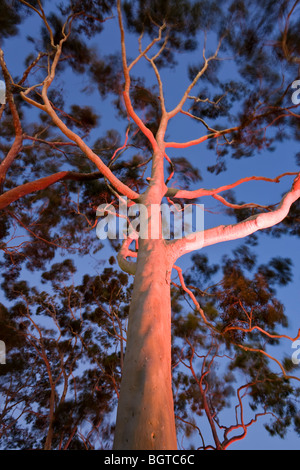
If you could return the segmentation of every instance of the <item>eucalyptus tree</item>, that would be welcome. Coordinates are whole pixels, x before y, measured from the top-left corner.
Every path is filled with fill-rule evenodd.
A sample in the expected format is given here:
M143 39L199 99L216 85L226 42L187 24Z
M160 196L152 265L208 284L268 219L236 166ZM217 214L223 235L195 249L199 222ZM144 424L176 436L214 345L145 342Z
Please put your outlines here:
M104 214L116 213L114 205L122 207L119 219L135 208L144 213L139 232L137 224L123 236L117 259L121 269L134 277L114 443L115 449L176 449L177 443L172 386L171 351L171 285L173 273L178 273L182 289L189 294L205 328L221 339L233 334L236 348L248 352L247 335L257 330L268 337L268 333L250 313L245 322L236 321L221 327L216 318L210 319L186 284L176 261L184 255L228 241L247 238L261 230L270 229L282 223L288 228L289 213L297 212L300 189L300 171L288 168L281 174L247 175L212 188L192 186L201 180L202 163L191 163L186 156L176 153L204 147L212 151L213 161L206 170L216 177L226 169L229 160L256 155L260 164L260 154L273 149L278 141L299 138L299 117L296 104L291 101L292 85L297 77L298 67L296 36L298 2L253 2L250 7L241 2L176 1L107 2L87 0L83 2L71 1L52 13L50 2L18 0L16 12L5 2L9 19L16 15L18 22L26 11L36 16L43 28L37 41L30 35L34 53L27 57L25 71L17 77L9 70L4 49L0 51L0 63L7 90L7 103L1 109L6 139L2 149L5 153L1 166L2 193L0 197L0 208L4 210L3 226L9 239L8 216L35 238L37 247L48 238L48 260L54 257L54 245L69 248L71 233L80 246L75 233L77 226L64 223L75 212L89 225L89 241L95 236L97 220L92 222L93 211L105 202ZM187 203L196 204L211 197L236 215L237 219L226 225L215 222L208 228L165 239L160 216L162 202L179 212ZM66 103L70 80L69 71L78 76L87 76L102 97L112 96L111 110L124 120L123 140L116 132L107 131L106 136L93 141L93 132L99 123L99 117L90 106ZM236 188L243 188L251 181L259 181L268 186L294 177L280 202L272 200L266 205L249 202L238 203L228 192ZM117 28L119 52L102 55L87 41L100 37L103 28ZM6 262L21 249L5 243ZM79 201L70 203L69 193L75 194L80 182L84 190ZM26 211L38 208L39 222L32 225ZM34 116L34 123L23 125L21 112ZM180 82L175 81L181 66L188 72ZM48 225L45 218L51 205L64 211L52 211ZM9 22L5 35L15 34L15 26ZM43 201L45 188L50 195L45 208ZM282 366L281 373L288 380L289 372ZM183 178L179 187L177 175L181 170ZM62 183L57 192L51 186L58 182ZM15 212L18 207L24 211L22 218ZM263 348L257 348L257 354L267 355ZM87 253L91 247L86 243L82 252ZM60 227L60 234L54 232L53 227ZM126 162L118 167L121 156ZM109 45L104 43L102 49L106 52ZM3 117L7 104L9 113ZM98 183L102 176L104 185Z

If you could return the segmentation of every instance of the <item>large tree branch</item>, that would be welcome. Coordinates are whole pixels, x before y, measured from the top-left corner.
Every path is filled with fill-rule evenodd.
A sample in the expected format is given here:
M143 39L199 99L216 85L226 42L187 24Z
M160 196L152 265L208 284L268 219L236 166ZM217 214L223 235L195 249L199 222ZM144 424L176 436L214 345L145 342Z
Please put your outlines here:
M125 106L129 116L130 116L139 128L148 139L152 146L154 152L158 150L158 145L154 136L151 130L146 126L145 125L141 119L135 112L132 105L129 93L126 89L123 93L123 95Z
M125 35L122 17L121 6L121 0L118 0L117 5L119 25L121 37L121 43L122 59L123 71L125 82L125 87L123 92L123 96L126 109L128 114L133 120L148 139L152 146L154 152L158 150L158 146L155 138L151 130L147 127L136 113L133 108L130 97L130 86L131 82L130 75L130 71L135 62L133 62L128 68L127 62L127 58L125 42ZM146 48L144 52L139 55L136 61L150 49Z
M291 189L282 199L277 208L267 213L260 213L250 217L241 222L231 225L222 225L209 229L193 233L189 236L169 242L169 245L173 253L177 258L189 252L222 242L244 238L258 231L271 227L280 223L288 215L291 205L300 198L300 172L295 179Z
M45 189L51 185L63 180L84 181L94 180L104 176L101 172L85 173L78 173L70 171L62 171L57 173L41 178L31 182L25 183L5 192L0 195L0 210L4 209L12 203L21 198L29 194Z
M138 199L139 194L120 181L104 163L98 155L94 153L90 147L80 138L80 136L67 127L65 123L62 121L53 108L49 100L47 93L49 88L55 77L56 68L60 58L64 42L68 39L71 29L71 22L73 18L69 18L63 27L62 32L63 36L56 48L56 52L49 72L43 83L42 92L42 97L44 104L41 104L33 100L27 96L31 89L27 89L26 92L20 92L23 99L34 106L46 112L51 118L53 122L67 138L76 143L85 155L95 164L98 169L107 179L114 186L117 191L131 199ZM69 26L69 32L65 33L67 26Z

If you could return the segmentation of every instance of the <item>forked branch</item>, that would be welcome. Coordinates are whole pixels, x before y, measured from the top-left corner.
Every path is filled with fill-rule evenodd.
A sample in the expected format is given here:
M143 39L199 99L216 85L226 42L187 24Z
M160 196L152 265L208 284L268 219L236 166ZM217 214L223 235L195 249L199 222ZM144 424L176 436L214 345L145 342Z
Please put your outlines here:
M222 225L199 232L195 232L184 238L170 241L169 246L172 252L178 258L183 255L192 251L196 250L222 242L244 238L258 231L271 227L280 223L288 214L292 204L300 198L300 172L295 179L291 189L282 199L277 208L267 213L259 213L235 224L229 225Z
M206 196L215 196L220 193L234 188L244 183L252 181L263 181L268 182L279 183L282 178L286 176L297 176L299 172L286 172L274 178L270 178L262 176L253 176L241 178L235 182L224 185L217 188L211 189L200 188L195 190L182 190L174 188L169 188L166 194L167 197L172 197L188 199L193 199Z
M28 96L33 87L28 88L25 92L21 92L21 95L26 102L46 112L51 118L53 122L67 138L76 143L85 155L95 164L98 169L110 182L115 188L120 193L126 196L130 199L137 199L139 194L120 181L104 163L98 155L94 153L90 147L74 132L63 122L54 109L48 97L48 90L52 83L55 77L56 69L60 59L64 43L69 38L71 31L71 24L76 15L73 15L67 19L62 29L62 38L59 43L60 44L55 45L56 51L50 68L47 76L42 83L42 91L41 95L43 100L43 104L36 102Z
M149 45L149 49L147 47L137 58L129 67L127 63L127 58L125 40L125 35L122 16L121 7L121 2L122 1L118 0L117 5L119 25L121 37L121 44L122 58L123 72L125 81L125 85L123 95L125 106L128 114L133 120L148 139L152 146L154 151L158 151L158 146L155 137L151 131L144 123L141 119L136 113L133 108L130 97L130 83L131 85L130 71L133 65L151 48L154 43Z
M209 64L212 60L216 60L223 40L225 38L221 37L218 44L218 45L214 54L208 58L207 58L205 54L206 44L206 36L203 48L203 56L204 64L185 91L181 99L177 105L173 110L168 113L168 117L171 118L175 116L177 114L182 110L183 106L188 98L191 90L193 89L199 80L203 75L207 69Z

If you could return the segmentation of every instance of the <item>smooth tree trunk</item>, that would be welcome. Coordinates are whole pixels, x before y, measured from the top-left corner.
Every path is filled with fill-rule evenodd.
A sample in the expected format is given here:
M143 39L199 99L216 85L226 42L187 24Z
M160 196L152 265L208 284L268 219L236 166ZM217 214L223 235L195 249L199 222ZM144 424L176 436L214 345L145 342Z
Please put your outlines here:
M130 308L125 357L118 408L115 434L114 449L123 450L173 450L177 448L171 374L171 314L170 291L170 262L164 240L148 240L140 240L138 258L131 304Z

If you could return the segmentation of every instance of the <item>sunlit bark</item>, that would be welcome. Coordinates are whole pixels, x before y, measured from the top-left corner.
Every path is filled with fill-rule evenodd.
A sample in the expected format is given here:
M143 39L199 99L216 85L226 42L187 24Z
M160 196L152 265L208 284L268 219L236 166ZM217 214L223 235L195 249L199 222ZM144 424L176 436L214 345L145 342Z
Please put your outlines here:
M125 357L118 410L114 445L114 449L149 449L166 450L177 449L171 378L171 316L170 293L170 263L164 241L160 240L141 240L137 262L134 286L130 308Z
M288 214L292 204L300 198L300 174L295 179L291 189L282 199L277 208L272 211L264 213L260 213L250 217L243 221L235 224L226 226L222 225L204 231L204 239L199 241L196 234L192 240L183 238L174 242L174 245L178 247L178 251L180 255L199 249L219 243L237 239L244 238L256 232L273 226L280 223Z

